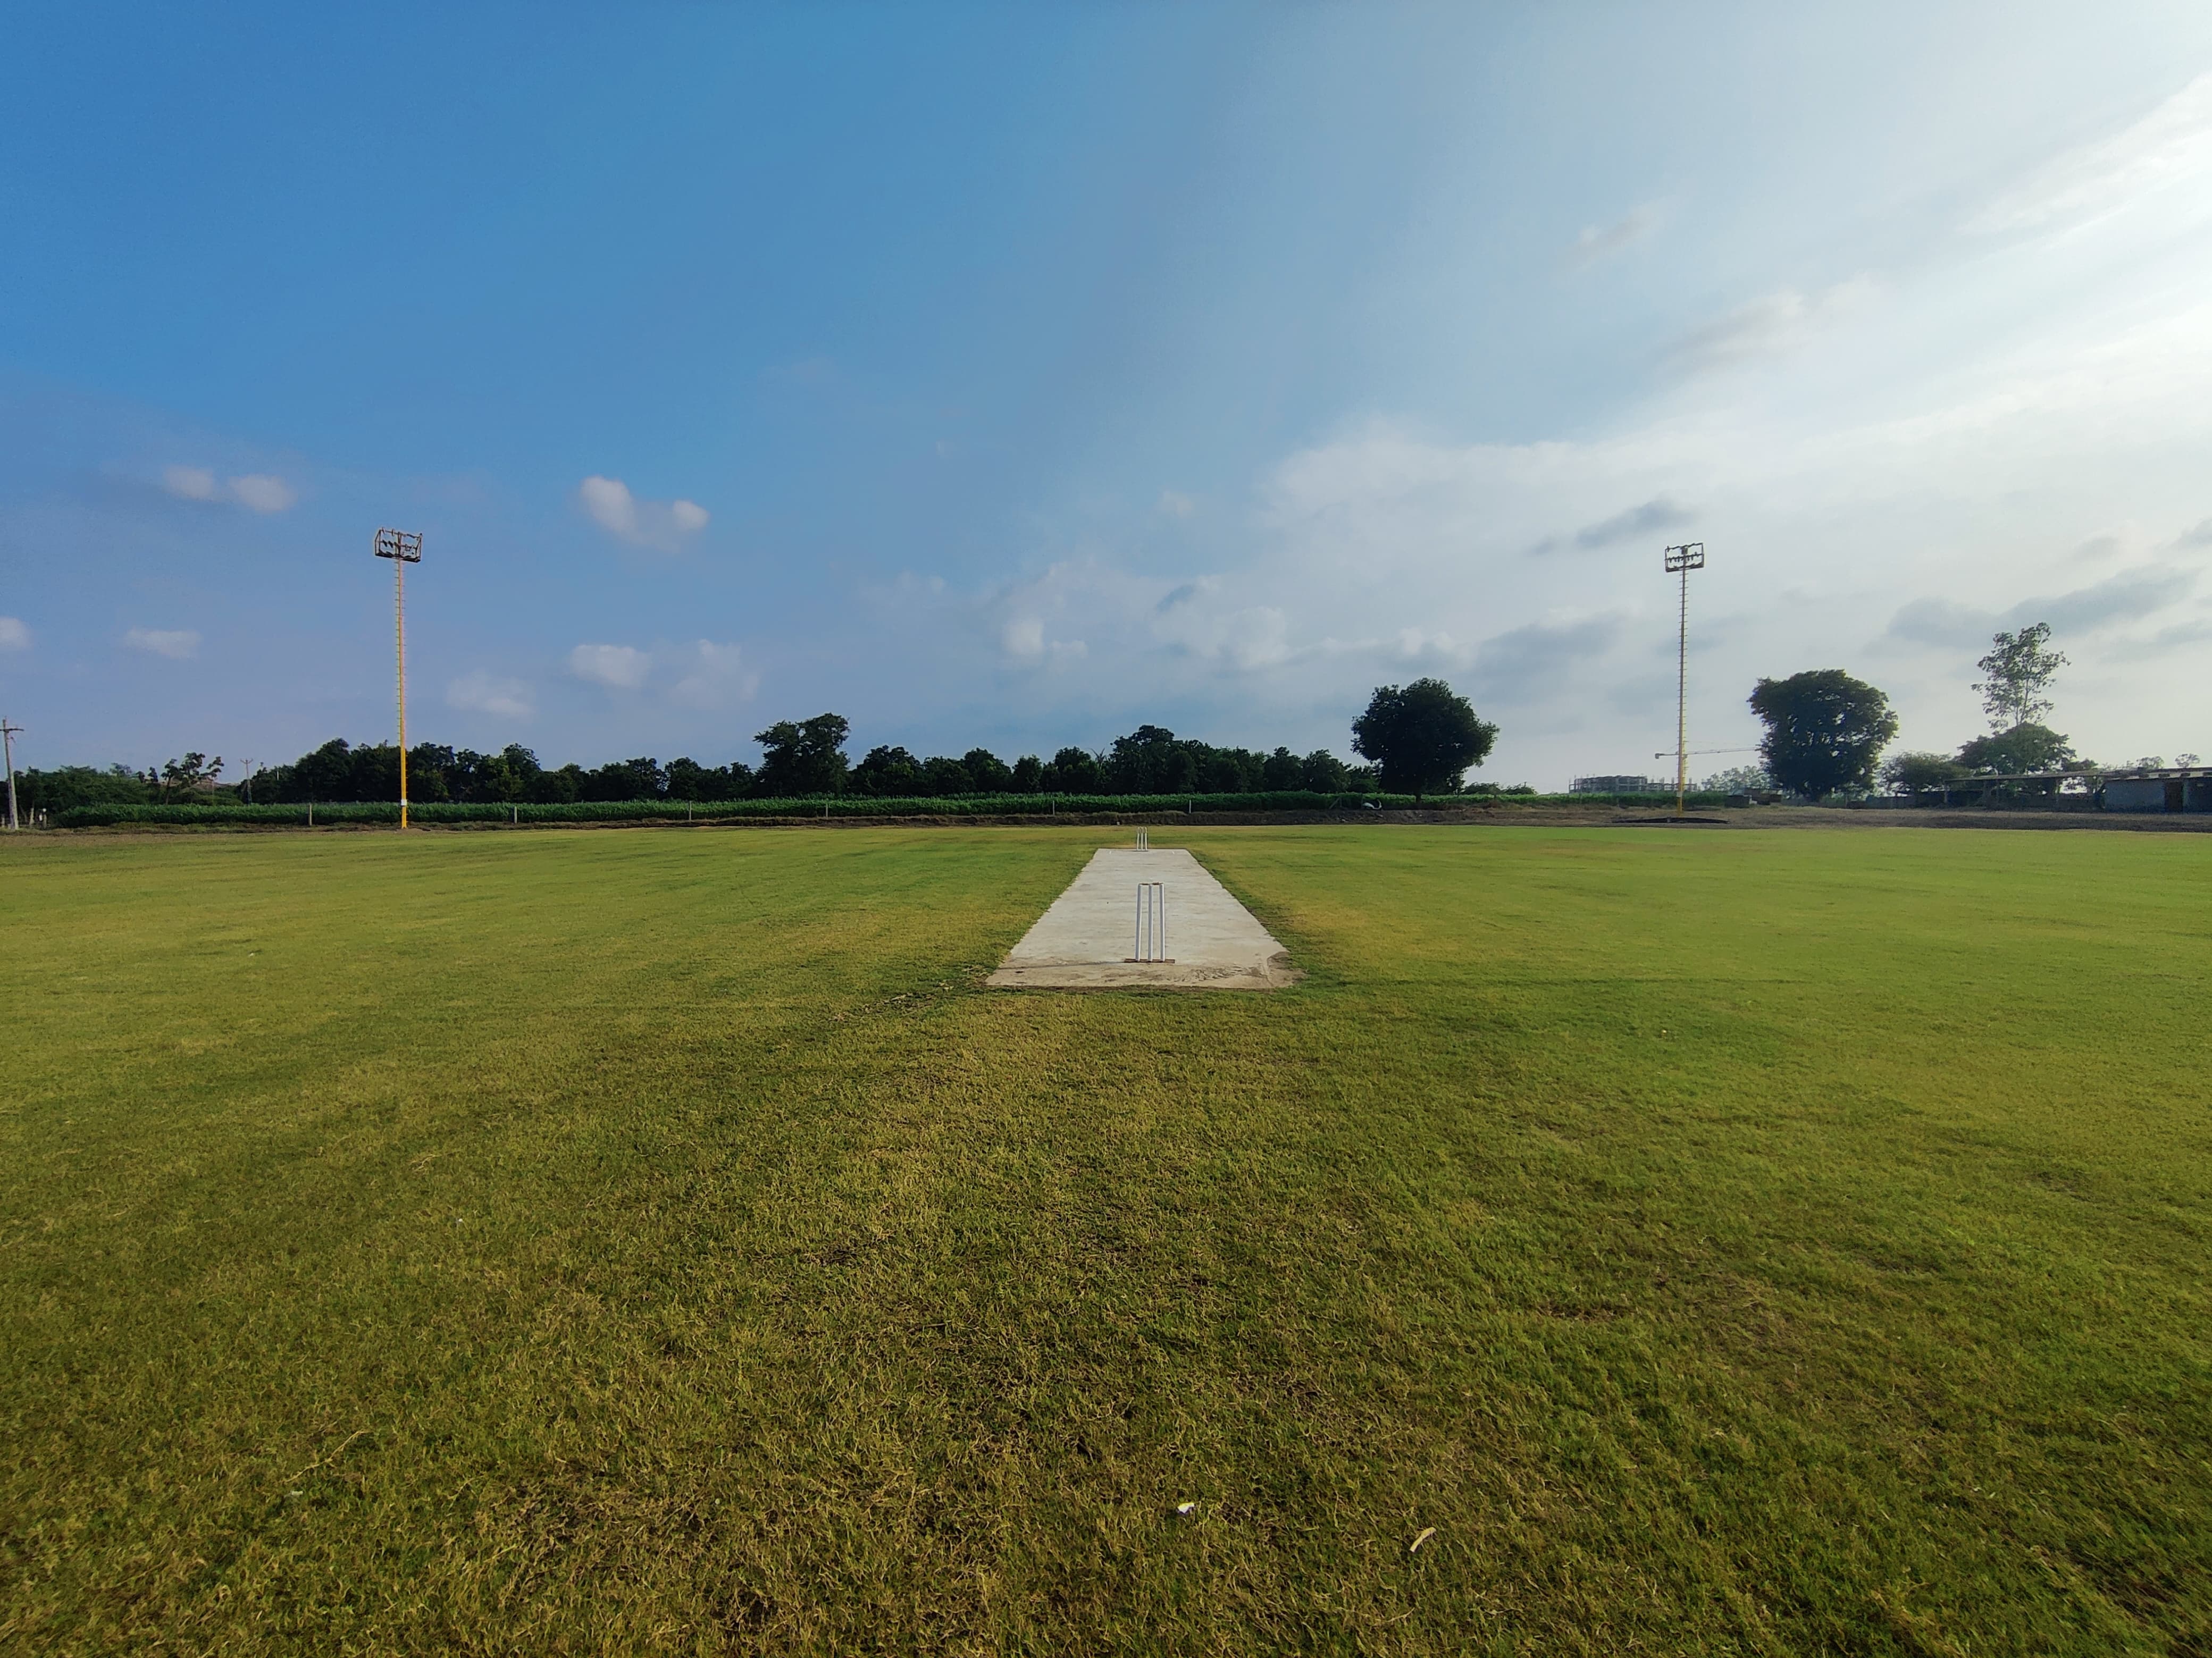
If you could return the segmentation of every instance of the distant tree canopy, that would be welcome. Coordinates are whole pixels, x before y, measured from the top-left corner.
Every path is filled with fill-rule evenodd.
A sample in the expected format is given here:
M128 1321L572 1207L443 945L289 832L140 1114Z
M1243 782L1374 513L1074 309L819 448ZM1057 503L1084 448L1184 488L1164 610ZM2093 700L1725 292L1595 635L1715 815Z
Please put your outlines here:
M1899 725L1884 693L1838 669L1805 671L1781 680L1760 678L1747 701L1769 729L1759 748L1766 769L1779 786L1809 800L1839 792L1871 787L1881 750L1895 734Z
M1777 786L1763 765L1737 765L1712 774L1696 785L1698 792L1711 793L1747 793L1773 791Z
M82 806L149 804L156 798L143 778L128 767L118 764L104 768L85 766L69 766L47 769L28 768L16 773L19 811L56 812Z
M2052 630L2048 623L2039 623L2014 633L2000 631L1994 635L1991 651L1976 663L1986 678L1972 687L1983 698L1993 732L2034 725L2055 706L2046 693L2061 669L2069 665L2066 656L2047 647Z
M2072 766L2076 760L2067 737L2036 723L2020 723L2006 730L1968 741L1960 750L1954 771L2009 775L2058 769Z
M848 787L852 793L881 797L932 797L1015 793L1170 794L1310 790L1324 793L1367 792L1374 779L1322 750L1301 758L1281 746L1270 754L1218 747L1181 738L1164 727L1148 725L1115 740L1102 755L1073 747L1060 748L1048 762L1036 756L1022 756L1010 766L988 750L974 749L959 757L920 758L901 746L872 749L853 769Z
M1936 753L1907 751L1893 755L1883 762L1879 771L1880 782L1894 792L1909 794L1938 790L1957 782L1967 769L1952 756Z
M1066 746L1048 762L1031 754L1009 762L981 746L957 756L918 756L902 746L880 745L850 764L843 750L850 725L841 716L828 713L806 720L778 722L757 735L765 754L758 771L741 762L710 767L684 756L665 762L643 756L587 768L574 764L546 768L530 749L516 744L492 755L426 743L408 751L409 794L416 802L556 804L653 799L706 802L753 798L812 798L838 793L880 798L941 798L1012 793L1183 793L1309 790L1326 793L1370 793L1376 775L1320 750L1301 757L1282 746L1269 753L1214 747L1150 725L1114 742L1103 755ZM239 793L264 804L391 800L398 797L397 747L334 739L289 764L260 768L239 786ZM77 805L147 803L157 799L165 768L138 774L119 767L108 773L80 767L47 774L22 774L27 786L44 791L25 800L26 809L61 810Z
M225 762L220 755L210 758L203 753L191 750L180 758L172 758L156 771L149 772L148 779L163 800L188 799L196 791L210 788L219 780Z
M1477 717L1468 700L1458 695L1441 679L1425 677L1403 687L1386 686L1376 689L1367 708L1352 724L1354 751L1378 763L1382 790L1420 796L1457 790L1466 770L1480 763L1494 744L1498 727Z

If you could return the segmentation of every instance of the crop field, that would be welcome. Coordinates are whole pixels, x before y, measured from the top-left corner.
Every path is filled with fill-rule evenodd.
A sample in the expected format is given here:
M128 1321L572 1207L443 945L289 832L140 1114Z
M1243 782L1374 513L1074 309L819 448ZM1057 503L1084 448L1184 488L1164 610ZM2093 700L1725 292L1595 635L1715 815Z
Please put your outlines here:
M700 1652L2205 1654L2212 1651L2212 836L1882 829L1674 831L1353 826L1178 835L1256 913L1310 976L1276 994L990 993L979 981L1111 830L694 829L21 837L0 847L8 1068L0 1123L0 1651L33 1653Z

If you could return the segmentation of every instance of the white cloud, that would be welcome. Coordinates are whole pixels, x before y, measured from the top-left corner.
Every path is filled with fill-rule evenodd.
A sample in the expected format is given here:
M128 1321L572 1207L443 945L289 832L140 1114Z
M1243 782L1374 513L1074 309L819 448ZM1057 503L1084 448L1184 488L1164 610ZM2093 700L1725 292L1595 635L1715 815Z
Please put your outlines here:
M1002 641L1007 654L1021 659L1033 659L1042 657L1045 648L1044 625L1041 619L1032 616L1024 616L1009 621L1003 630Z
M161 483L166 491L182 499L207 504L227 500L259 513L268 514L283 512L297 502L297 492L283 478L272 474L252 474L233 477L220 483L210 469L173 464L163 470Z
M1292 651L1288 637L1288 618L1283 610L1271 605L1251 606L1230 615L1222 631L1222 647L1238 668L1248 671L1273 666L1289 659Z
M713 709L750 700L757 688L758 675L747 668L740 646L701 639L685 646L655 647L656 662L676 676L668 692L671 701L690 707Z
M162 477L163 487L170 493L184 499L202 501L212 501L217 497L217 483L214 474L206 469L173 465L165 468Z
M579 643L568 655L568 669L577 677L615 689L637 689L644 684L651 666L651 658L646 652L632 647L598 643Z
M620 479L594 475L585 478L578 488L578 501L588 516L608 533L629 544L665 551L678 550L684 542L707 526L711 514L696 502L684 499L663 502L638 499Z
M1402 660L1410 664L1435 661L1457 664L1466 660L1468 653L1450 634L1413 627L1401 629L1397 636L1395 653Z
M534 712L530 687L520 680L495 677L485 671L478 670L451 682L446 689L446 700L449 707L464 711L485 713L502 719L527 720Z
M1196 502L1190 495L1170 489L1163 489L1157 501L1158 510L1165 516L1179 519L1189 518L1196 510Z
M0 650L12 651L29 648L32 639L31 632L23 622L14 616L0 616Z
M235 500L253 512L267 514L283 512L294 505L297 498L295 491L280 477L265 473L232 477L228 482L229 491Z
M125 635L125 643L130 647L173 659L186 659L197 655L202 635L195 630L167 630L133 628Z
M2136 200L2174 186L2194 187L2201 198L2212 180L2212 72L2200 76L2121 133L2063 154L2001 196L1967 224L1969 233L1990 234L2079 224L2125 207Z
M647 649L625 645L588 643L577 645L569 654L567 666L574 677L617 691L659 689L669 701L692 708L718 709L749 700L757 688L758 674L750 669L739 645L701 639L685 643L657 642Z
M636 503L627 486L620 481L595 475L586 477L579 487L578 495L587 514L610 532L626 540L634 539L637 532Z

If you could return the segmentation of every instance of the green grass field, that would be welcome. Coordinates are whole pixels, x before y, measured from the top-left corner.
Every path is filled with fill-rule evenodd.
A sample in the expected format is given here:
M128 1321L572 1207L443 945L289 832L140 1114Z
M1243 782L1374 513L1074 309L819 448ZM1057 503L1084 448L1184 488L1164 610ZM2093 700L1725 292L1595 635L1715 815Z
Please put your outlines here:
M990 993L977 981L1105 837L1085 831L718 830L34 839L0 846L9 1041L0 1217L0 1649L22 1652L2212 1653L2212 1091L2206 1032L2212 837L1909 830L1675 831L1360 828L1195 832L1186 838L1311 975L1275 995Z

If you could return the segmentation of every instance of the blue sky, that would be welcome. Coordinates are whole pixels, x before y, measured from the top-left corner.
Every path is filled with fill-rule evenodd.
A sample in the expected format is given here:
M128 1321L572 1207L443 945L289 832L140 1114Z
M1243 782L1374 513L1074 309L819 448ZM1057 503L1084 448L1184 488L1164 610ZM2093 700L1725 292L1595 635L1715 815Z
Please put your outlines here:
M390 570L368 548L380 523L422 530L428 551L410 586L410 736L592 762L628 754L750 759L763 724L836 708L865 745L1049 752L1154 721L1218 742L1337 748L1373 685L1441 673L1504 727L1486 776L1556 786L1577 771L1643 770L1672 738L1674 599L1659 549L1688 537L1710 549L1693 594L1692 745L1753 743L1744 699L1757 676L1843 665L1892 692L1911 746L1950 748L1981 729L1971 665L1994 627L2048 617L2072 659L2054 723L2102 759L2211 748L2212 482L2212 12L2200 5L1573 8L1086 5L1046 7L14 8L0 91L0 695L30 763L158 760L191 747L264 760L391 729Z

